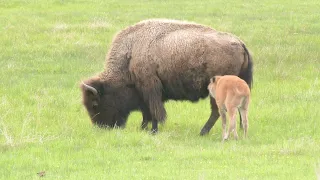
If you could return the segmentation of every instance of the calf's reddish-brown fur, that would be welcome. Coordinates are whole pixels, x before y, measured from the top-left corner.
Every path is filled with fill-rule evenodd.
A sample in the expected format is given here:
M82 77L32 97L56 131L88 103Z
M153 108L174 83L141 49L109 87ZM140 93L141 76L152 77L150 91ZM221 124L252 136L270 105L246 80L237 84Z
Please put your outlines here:
M230 75L226 75L224 76L215 76L210 79L210 84L208 85L208 89L212 97L215 98L219 111L220 115L222 119L222 136L223 140L228 140L229 134L233 132L235 139L238 139L238 136L236 128L236 120L235 116L238 108L240 113L240 114L244 131L244 136L247 137L248 125L248 108L250 100L250 89L245 81L236 76ZM226 112L228 112L229 118L229 130L227 133L226 118Z

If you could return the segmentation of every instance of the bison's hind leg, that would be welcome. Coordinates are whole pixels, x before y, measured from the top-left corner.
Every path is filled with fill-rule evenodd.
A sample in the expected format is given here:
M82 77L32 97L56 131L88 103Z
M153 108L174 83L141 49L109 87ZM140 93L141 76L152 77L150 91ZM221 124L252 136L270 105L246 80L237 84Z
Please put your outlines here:
M212 128L219 117L219 113L218 108L216 102L214 98L210 96L211 112L211 114L205 125L203 127L200 133L201 136L208 134L211 129Z

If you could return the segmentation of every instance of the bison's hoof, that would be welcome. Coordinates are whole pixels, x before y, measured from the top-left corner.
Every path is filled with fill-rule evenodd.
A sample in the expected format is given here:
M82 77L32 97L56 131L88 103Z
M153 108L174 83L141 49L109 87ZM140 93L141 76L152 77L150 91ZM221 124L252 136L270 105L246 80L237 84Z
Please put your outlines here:
M158 129L152 129L150 133L153 135L156 135L158 133Z
M202 129L200 133L200 136L204 136L204 135L208 134L209 131L206 129Z

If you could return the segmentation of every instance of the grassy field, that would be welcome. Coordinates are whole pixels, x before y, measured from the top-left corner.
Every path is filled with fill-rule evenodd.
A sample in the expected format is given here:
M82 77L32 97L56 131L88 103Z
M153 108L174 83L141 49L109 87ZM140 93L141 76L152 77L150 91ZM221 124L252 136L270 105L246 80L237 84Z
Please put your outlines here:
M316 0L225 1L221 0L207 1L183 0L171 1L137 0L79 1L47 0L22 1L0 0L0 179L38 179L37 173L44 171L46 179L284 179L320 179L320 42L320 1ZM172 101L166 104L168 115L167 123L159 127L160 133L154 136L145 131L140 131L141 115L138 111L130 115L126 129L108 131L92 127L89 118L81 104L79 82L103 70L105 56L115 33L127 26L147 18L169 18L193 21L210 26L218 30L230 32L240 37L251 51L254 59L254 84L249 115L249 139L243 140L241 131L239 141L229 141L221 144L221 123L220 119L207 136L200 137L199 132L209 116L209 103L208 99L196 103Z

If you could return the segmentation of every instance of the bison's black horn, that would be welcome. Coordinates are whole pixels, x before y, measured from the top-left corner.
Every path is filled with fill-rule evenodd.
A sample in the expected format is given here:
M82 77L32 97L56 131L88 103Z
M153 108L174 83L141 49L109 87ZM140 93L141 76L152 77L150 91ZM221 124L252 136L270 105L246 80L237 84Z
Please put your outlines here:
M88 85L83 82L81 83L84 85L85 89L86 89L90 91L95 95L98 95L98 91L93 87Z

